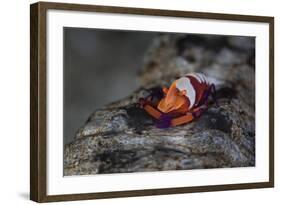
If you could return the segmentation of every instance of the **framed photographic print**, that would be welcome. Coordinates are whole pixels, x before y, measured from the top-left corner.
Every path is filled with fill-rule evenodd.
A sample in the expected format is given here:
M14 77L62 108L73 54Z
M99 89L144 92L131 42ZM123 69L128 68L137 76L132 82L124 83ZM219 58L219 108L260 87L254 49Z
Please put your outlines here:
M274 17L163 10L40 2L31 5L30 38L31 86L30 193L31 199L38 202L108 198L242 189L274 187L274 21Z

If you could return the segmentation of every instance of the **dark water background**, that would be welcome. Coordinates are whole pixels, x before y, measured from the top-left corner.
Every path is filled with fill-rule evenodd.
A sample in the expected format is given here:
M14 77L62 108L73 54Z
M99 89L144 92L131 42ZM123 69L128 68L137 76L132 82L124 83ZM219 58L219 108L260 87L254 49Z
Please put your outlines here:
M64 28L64 144L68 143L72 141L78 128L82 126L93 111L108 103L122 98L128 95L138 87L137 73L141 66L144 54L148 48L157 33L108 30L73 28Z

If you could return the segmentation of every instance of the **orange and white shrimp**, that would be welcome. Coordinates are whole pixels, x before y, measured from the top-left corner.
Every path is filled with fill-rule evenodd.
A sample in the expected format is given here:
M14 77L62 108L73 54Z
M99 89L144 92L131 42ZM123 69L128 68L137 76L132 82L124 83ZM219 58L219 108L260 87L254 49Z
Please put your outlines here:
M143 108L146 112L157 120L156 125L161 128L172 126L175 126L187 123L200 116L208 107L208 99L211 94L215 100L215 85L209 82L208 78L204 74L196 73L190 73L174 81L169 88L162 88L162 97L156 103L152 103L151 97L153 97L153 93L145 99L141 99L140 102Z

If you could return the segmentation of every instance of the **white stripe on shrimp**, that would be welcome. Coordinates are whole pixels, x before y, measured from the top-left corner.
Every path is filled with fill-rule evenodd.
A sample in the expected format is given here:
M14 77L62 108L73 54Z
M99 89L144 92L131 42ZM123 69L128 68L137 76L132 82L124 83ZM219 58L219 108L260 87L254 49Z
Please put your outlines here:
M201 74L203 77L206 84L209 85L210 83L208 77L203 74Z
M193 73L186 75L189 76L196 78L199 82L200 83L204 83L209 84L209 80L208 79L204 74L198 73Z
M190 108L194 105L196 97L196 92L193 86L190 81L187 77L181 77L181 78L177 80L176 85L177 88L181 91L186 91L186 97L189 99L190 103L189 108Z
M198 75L197 73L191 73L186 76L190 76L196 78L201 84L202 80Z
M206 80L204 75L200 73L198 73L198 74L202 80L203 83L206 83Z

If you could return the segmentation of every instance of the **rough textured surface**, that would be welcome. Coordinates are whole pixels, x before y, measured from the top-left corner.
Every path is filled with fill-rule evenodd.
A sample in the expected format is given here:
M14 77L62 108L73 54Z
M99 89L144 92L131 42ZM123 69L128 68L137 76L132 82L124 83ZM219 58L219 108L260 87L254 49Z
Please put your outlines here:
M64 175L72 175L131 172L190 169L255 166L255 77L255 66L254 39L241 37L229 37L181 35L162 35L156 39L145 57L144 64L140 77L142 86L128 97L117 102L112 103L101 109L95 111L77 133L75 140L71 143L66 145L64 151ZM189 72L201 72L207 74L216 85L217 89L218 106L212 105L200 118L189 124L167 129L159 129L155 127L152 119L142 110L137 105L138 99L146 95L148 90L158 86L169 85L175 78Z

